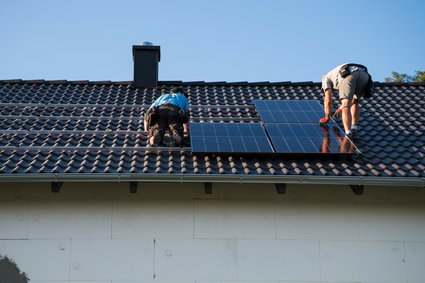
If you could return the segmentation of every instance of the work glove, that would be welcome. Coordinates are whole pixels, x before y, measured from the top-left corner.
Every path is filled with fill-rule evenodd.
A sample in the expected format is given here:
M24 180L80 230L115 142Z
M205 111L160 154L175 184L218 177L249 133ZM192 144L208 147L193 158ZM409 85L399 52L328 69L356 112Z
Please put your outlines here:
M319 125L322 127L326 125L326 123L330 122L329 121L329 119L323 118L322 117L319 121Z
M341 117L342 115L342 110L339 108L334 112L333 117L335 119L337 119Z

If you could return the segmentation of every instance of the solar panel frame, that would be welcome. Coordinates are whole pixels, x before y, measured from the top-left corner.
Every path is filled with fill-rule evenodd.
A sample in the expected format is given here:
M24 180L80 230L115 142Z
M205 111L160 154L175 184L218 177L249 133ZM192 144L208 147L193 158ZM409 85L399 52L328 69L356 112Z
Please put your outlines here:
M262 125L255 123L190 123L190 133L192 153L237 154L273 154L274 152L273 147Z

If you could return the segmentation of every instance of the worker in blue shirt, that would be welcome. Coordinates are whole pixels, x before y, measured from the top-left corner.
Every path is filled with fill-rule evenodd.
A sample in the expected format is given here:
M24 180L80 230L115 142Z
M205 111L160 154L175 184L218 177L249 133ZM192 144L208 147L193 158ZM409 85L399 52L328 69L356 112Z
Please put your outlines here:
M165 131L169 128L172 135L174 143L173 146L178 146L182 144L184 133L189 131L189 105L187 96L182 88L175 87L171 89L170 94L166 94L162 95L151 105L146 114L144 124L145 130L149 132L147 147L157 147L161 145Z

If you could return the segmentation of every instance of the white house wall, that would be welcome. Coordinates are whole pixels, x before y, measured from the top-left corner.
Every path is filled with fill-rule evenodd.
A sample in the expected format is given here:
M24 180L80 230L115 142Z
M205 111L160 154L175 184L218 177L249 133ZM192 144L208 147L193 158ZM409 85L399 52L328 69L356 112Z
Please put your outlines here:
M60 193L50 193L50 184L36 183L0 183L0 255L14 261L21 272L25 272L32 282L105 283L235 283L239 282L280 283L296 282L351 283L357 282L370 283L386 282L425 283L425 190L418 188L388 188L366 187L364 196L355 196L347 186L288 185L286 195L278 195L273 185L236 184L213 184L213 194L205 195L202 184L139 184L138 194L130 194L128 183L65 183Z

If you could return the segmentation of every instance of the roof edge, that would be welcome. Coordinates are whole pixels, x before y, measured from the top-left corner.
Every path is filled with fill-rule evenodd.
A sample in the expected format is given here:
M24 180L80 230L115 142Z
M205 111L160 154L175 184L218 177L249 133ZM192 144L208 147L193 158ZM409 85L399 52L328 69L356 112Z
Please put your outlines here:
M195 85L259 85L298 85L305 86L307 85L320 86L321 82L306 81L296 82L289 81L271 82L267 81L257 82L250 82L244 81L238 82L216 81L217 82L199 81L179 81L158 81L158 85L184 85L188 86ZM75 80L52 80L36 79L32 80L12 79L6 79L4 80L0 80L0 83L12 83L45 84L87 84L94 85L92 84L113 85L132 85L134 81L111 81L107 80L103 81ZM425 82L383 82L376 81L374 82L376 85L399 86L425 86Z
M206 182L217 183L261 183L274 184L278 183L295 184L315 184L338 185L357 185L380 186L394 186L425 187L425 177L383 177L361 176L325 176L297 175L264 176L254 175L231 175L209 174L133 174L121 174L117 173L109 174L91 174L81 173L71 174L69 173L55 174L44 173L40 174L0 174L0 182L139 182L144 183L148 182L167 183L202 183Z

